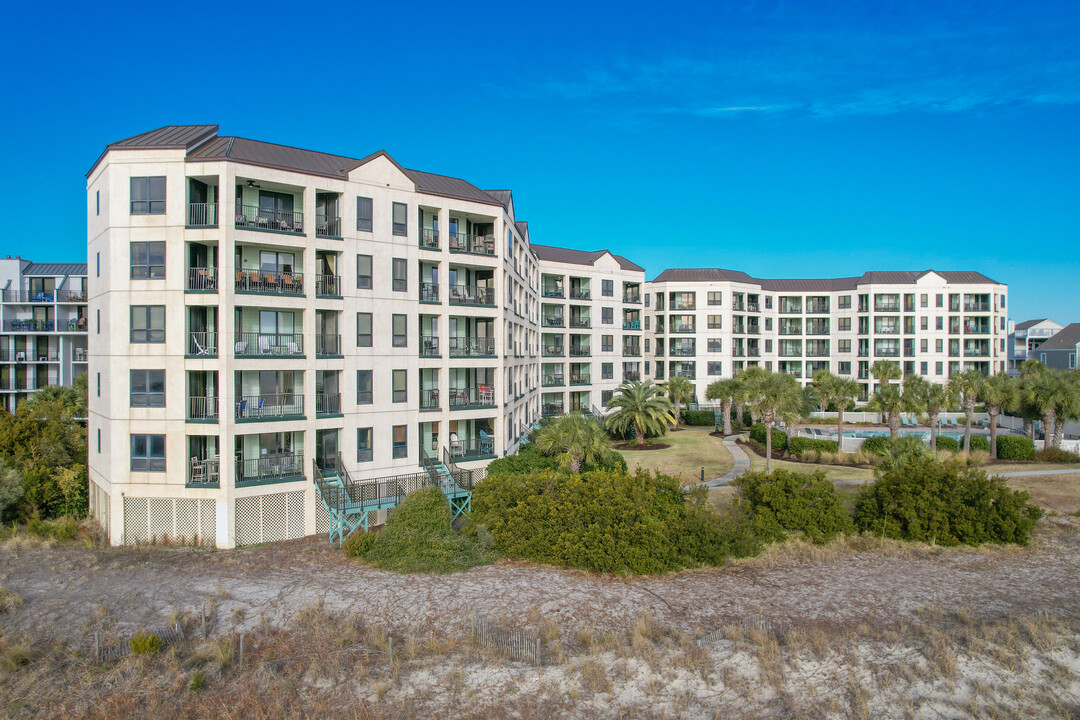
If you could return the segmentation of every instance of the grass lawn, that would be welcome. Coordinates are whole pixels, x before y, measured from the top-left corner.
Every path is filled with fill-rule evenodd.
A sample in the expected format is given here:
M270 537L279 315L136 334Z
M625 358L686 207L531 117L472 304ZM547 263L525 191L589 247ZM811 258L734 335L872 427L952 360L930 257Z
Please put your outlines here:
M824 471L830 481L865 481L873 479L873 471L869 469L821 464L800 463L773 459L771 468L776 469L781 468L801 473L809 473L819 469ZM766 466L765 458L758 455L751 450L745 450L750 458L752 471L764 471Z
M651 471L655 469L665 474L680 478L686 484L698 482L700 478L701 468L705 467L705 476L707 480L723 476L732 469L734 462L730 452L724 447L720 438L711 436L707 430L685 429L656 439L657 443L669 444L669 448L651 451L618 451L625 459L631 472L638 467Z
M1032 502L1049 511L1056 511L1063 514L1076 514L1080 509L1080 470L1073 474L1068 474L1007 478L1007 485L1012 488L1026 491L1030 493Z

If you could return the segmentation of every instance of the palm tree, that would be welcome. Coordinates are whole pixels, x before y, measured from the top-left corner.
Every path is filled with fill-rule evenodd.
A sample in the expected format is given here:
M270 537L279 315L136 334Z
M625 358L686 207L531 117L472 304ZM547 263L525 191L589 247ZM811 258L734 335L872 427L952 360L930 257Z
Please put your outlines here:
M678 424L680 417L680 408L682 403L689 400L694 397L694 386L689 379L680 375L676 375L671 377L664 383L664 387L674 407L674 423L673 428L678 430Z
M1023 434L1035 441L1035 422L1041 419L1041 413L1039 408L1035 406L1025 392L1025 388L1032 381L1032 377L1047 367L1036 359L1028 359L1020 365L1020 397L1013 412L1023 419Z
M901 377L901 370L898 363L891 361L878 360L870 368L870 372L881 386L888 386L891 380L899 380Z
M769 372L759 366L753 365L745 368L736 373L735 378L737 385L737 391L735 395L735 399L739 410L739 420L741 426L743 423L741 413L742 407L747 406L751 415L751 425L756 421L754 408L749 406L748 397L748 390L755 382Z
M1057 419L1055 425L1053 436L1053 447L1061 447L1064 437L1064 430L1066 421L1080 419L1080 375L1075 371L1062 371L1057 371L1061 379L1062 386L1060 396L1056 410Z
M959 399L966 416L963 452L970 452L970 440L972 420L974 409L978 399L983 381L983 377L979 371L973 369L953 374L949 379L947 384L953 396Z
M896 438L900 427L900 413L904 407L904 402L898 386L885 384L871 396L867 406L880 413L887 418L887 423L889 427L891 437Z
M736 380L732 379L717 380L707 386L705 397L709 400L719 400L721 405L721 410L723 417L723 431L724 435L730 435L732 432L730 415L735 395L738 389L738 384Z
M840 378L827 370L819 370L814 372L811 384L815 390L816 396L819 402L821 412L826 412L829 399L832 395L832 388Z
M574 473L578 473L583 462L593 463L602 458L610 452L610 444L607 435L596 421L576 412L568 415L557 418L537 431L534 442L539 450L546 454L555 455L560 465Z
M674 421L672 402L663 393L661 387L648 380L626 382L619 386L607 406L611 411L605 418L605 425L609 431L619 433L633 431L637 445L644 445L647 433L661 435L665 433L668 425Z
M952 398L946 387L938 383L927 383L922 401L928 416L930 425L930 448L936 452L937 446L937 438L940 431L940 413L951 404Z
M844 413L849 405L859 398L861 394L861 386L855 379L836 376L831 388L830 395L837 410L837 435L838 453L843 453L842 443L843 437L843 421Z
M902 393L903 407L904 411L920 415L926 408L926 393L930 383L920 375L910 374L903 379L902 386Z
M1002 410L1011 408L1017 404L1019 397L1019 390L1017 381L1005 372L1001 372L985 379L981 384L979 398L985 406L989 419L991 458L997 458L997 419Z
M1063 396L1067 391L1063 377L1057 372L1044 366L1036 369L1023 380L1021 394L1022 398L1033 406L1039 414L1042 420L1044 428L1044 447L1052 447L1058 408L1062 404Z
M771 472L772 430L782 420L789 424L797 420L803 409L805 400L802 389L793 376L787 373L775 373L766 370L752 375L744 391L748 400L748 406L755 410L766 429L766 472Z

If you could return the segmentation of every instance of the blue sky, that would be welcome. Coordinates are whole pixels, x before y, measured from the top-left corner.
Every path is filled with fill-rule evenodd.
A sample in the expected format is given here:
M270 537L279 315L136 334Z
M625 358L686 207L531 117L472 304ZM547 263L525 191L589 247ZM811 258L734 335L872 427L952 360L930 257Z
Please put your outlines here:
M3 252L44 260L85 258L84 174L109 141L167 124L216 123L231 134L360 157L383 147L406 166L463 177L484 188L513 188L519 217L529 220L533 241L586 249L611 248L640 262L651 275L671 266L719 266L767 277L851 275L870 269L976 269L1011 285L1011 316L1079 320L1080 242L1080 2L987 2L544 3L533 8L517 3L352 3L338 8L265 2L231 11L163 4L21 4L9 8L0 57L6 68L8 106L0 118L7 173L0 181L9 200Z

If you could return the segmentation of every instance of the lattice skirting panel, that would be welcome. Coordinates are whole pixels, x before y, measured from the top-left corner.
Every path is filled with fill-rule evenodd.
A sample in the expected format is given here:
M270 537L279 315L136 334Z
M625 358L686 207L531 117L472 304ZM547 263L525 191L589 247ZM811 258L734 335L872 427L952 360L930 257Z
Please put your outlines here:
M89 508L91 517L95 519L108 534L110 528L109 524L110 506L110 497L102 488L92 481L89 482Z
M303 537L305 533L304 491L292 491L283 493L237 498L235 502L235 532L237 545L248 545Z
M329 515L324 504L320 501L316 503L316 534L329 534Z
M142 498L124 497L124 537L127 544L170 542L185 544L198 544L212 548L216 543L216 505L215 500L183 498Z

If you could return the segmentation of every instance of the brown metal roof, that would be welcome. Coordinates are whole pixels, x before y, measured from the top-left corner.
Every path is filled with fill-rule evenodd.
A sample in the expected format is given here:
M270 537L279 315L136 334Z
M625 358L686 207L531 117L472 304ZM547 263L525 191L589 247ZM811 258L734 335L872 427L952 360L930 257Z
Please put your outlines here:
M226 159L264 167L277 168L335 178L345 178L350 170L358 165L359 161L352 158L238 137L219 137L188 153L187 160L191 162Z
M505 208L509 208L512 202L512 192L509 190L485 190L484 192L499 201Z
M767 279L753 277L743 272L714 268L675 268L664 271L651 282L711 282L724 281L739 282L759 285L764 290L782 292L819 292L852 290L861 285L876 284L910 284L929 273L934 272L953 284L998 284L993 280L975 271L869 271L858 277L829 278Z
M615 255L608 250L590 251L584 251L537 244L533 243L531 247L539 259L554 262L593 266L596 260L606 254L611 255L619 264L622 269L631 271L644 272L643 268L623 257Z
M502 202L463 179L406 169L404 171L416 185L416 190L423 193L466 200L491 205L503 206Z
M116 148L150 147L167 148L189 148L215 135L218 130L218 125L173 125L146 132L112 143L107 147Z
M1080 323L1071 323L1060 330L1039 346L1037 351L1060 350L1073 350L1080 341Z

